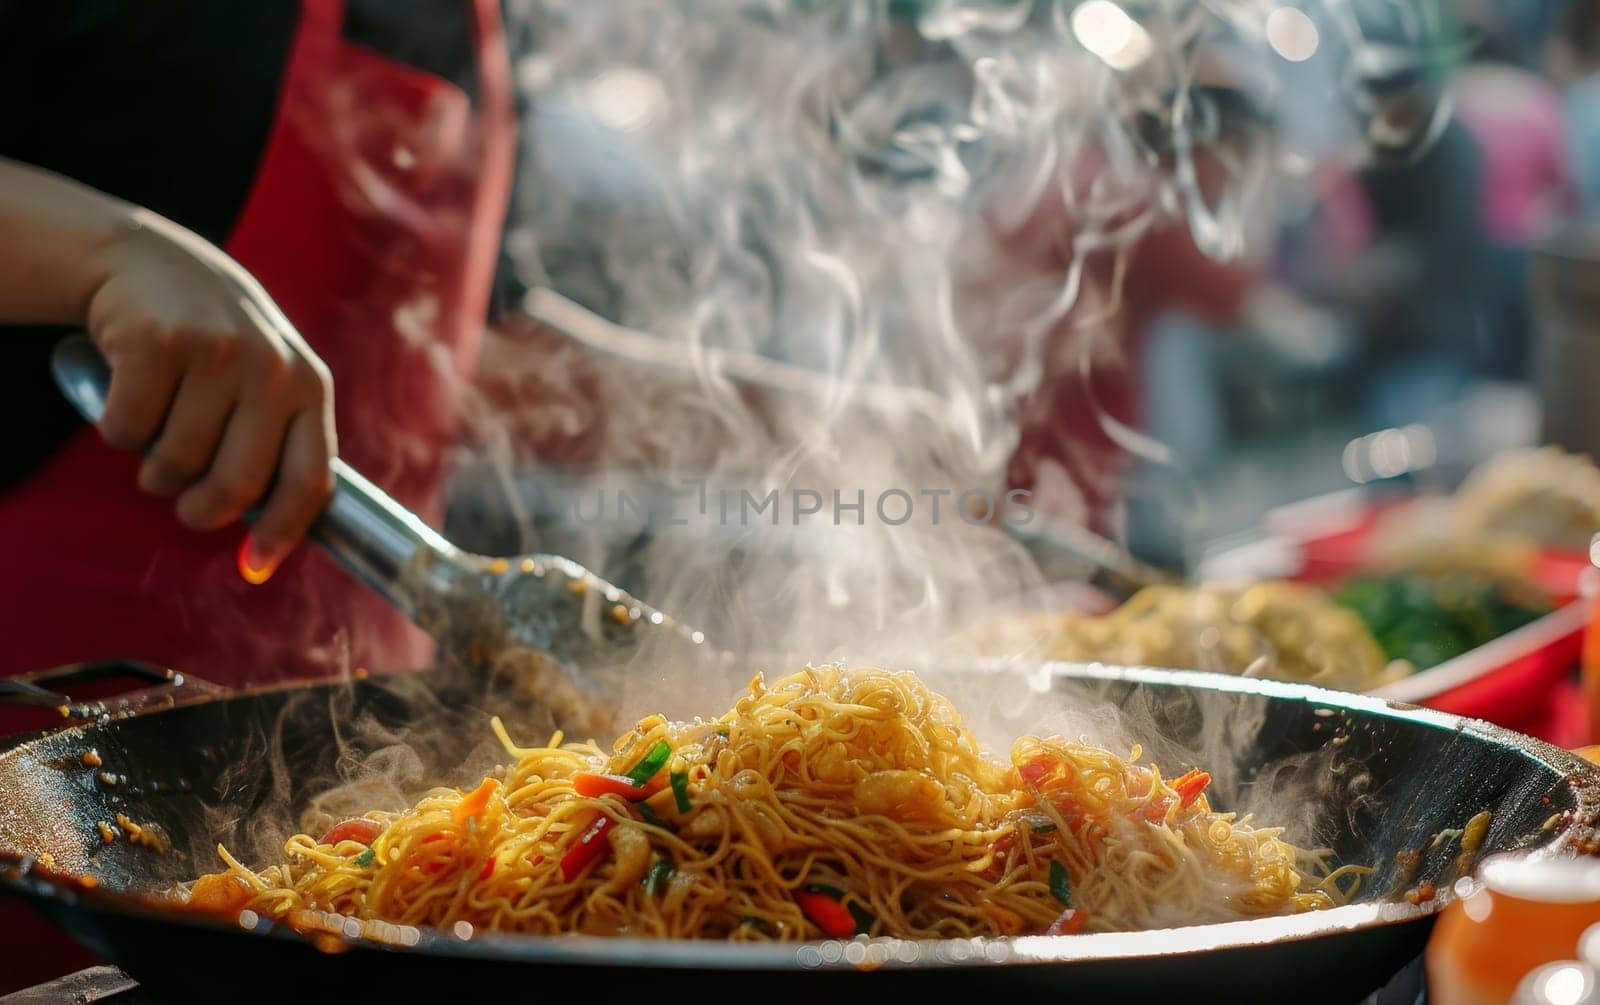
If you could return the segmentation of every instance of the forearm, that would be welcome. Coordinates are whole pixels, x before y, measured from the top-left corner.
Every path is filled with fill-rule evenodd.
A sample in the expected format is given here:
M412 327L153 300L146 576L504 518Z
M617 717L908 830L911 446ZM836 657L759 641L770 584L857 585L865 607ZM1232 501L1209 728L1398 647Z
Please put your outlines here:
M48 171L0 158L0 324L78 325L86 322L91 297L109 275L108 250L140 230L142 214L130 205Z
M199 530L215 530L232 522L251 506L260 509L242 559L253 582L269 574L326 505L332 490L331 460L336 454L330 375L262 287L223 252L173 221L36 168L0 159L0 324L83 326L110 363L110 382L98 428L109 445L145 453L138 484L149 493L176 496L178 519Z

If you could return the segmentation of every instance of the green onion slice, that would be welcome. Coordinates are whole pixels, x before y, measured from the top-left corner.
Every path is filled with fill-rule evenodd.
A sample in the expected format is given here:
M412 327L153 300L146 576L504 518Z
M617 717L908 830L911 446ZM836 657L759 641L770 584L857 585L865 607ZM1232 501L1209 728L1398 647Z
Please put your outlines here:
M637 785L643 786L663 768L670 757L671 747L663 740L656 743L626 776Z
M675 801L676 807L679 813L688 813L691 808L691 804L688 793L688 777L686 772L680 771L673 771L670 776L670 782Z
M662 885L674 872L674 865L670 859L660 858L653 864L646 877L644 883L645 892L649 896L655 896Z
M641 801L632 804L639 812L644 822L653 826L668 830L672 829L652 808L647 802Z

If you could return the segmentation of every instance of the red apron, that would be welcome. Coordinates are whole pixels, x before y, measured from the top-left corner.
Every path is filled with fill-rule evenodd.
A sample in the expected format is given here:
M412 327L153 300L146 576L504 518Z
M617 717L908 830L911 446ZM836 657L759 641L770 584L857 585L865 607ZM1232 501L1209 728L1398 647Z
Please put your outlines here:
M225 250L257 277L332 370L340 455L429 521L438 522L447 455L457 433L458 399L477 354L512 177L514 121L509 68L496 0L466 0L476 11L477 106L456 86L341 39L342 0L304 0L273 125L256 181ZM177 523L171 502L137 490L138 456L109 448L87 427L20 485L0 496L0 613L9 626L0 649L0 675L101 658L128 657L180 669L231 686L350 668L401 669L424 666L431 658L429 640L309 545L299 548L264 586L246 586L234 567L243 527L200 535ZM37 919L0 904L0 929L38 946L9 946L0 991L45 979L83 961Z
M441 516L441 484L457 425L457 398L476 357L510 185L514 136L509 71L495 0L469 0L477 12L479 101L475 110L459 87L341 40L341 0L304 0L272 133L254 186L225 249L261 282L332 370L340 456L433 523ZM231 685L359 667L395 669L425 665L432 655L423 636L309 545L300 548L265 586L248 587L234 569L242 526L201 536L178 524L171 500L143 495L136 486L137 455L111 450L87 427L20 486L0 496L1 610L14 626L0 650L0 675L97 658L131 657Z

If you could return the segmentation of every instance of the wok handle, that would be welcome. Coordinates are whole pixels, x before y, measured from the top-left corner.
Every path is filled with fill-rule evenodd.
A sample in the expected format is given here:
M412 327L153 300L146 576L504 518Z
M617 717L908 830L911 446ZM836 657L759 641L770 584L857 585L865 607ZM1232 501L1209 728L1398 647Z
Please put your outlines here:
M461 554L447 539L347 464L336 458L330 463L336 480L331 501L307 534L352 574L409 615L415 615L424 602L421 593L442 588L429 573L445 571L460 564ZM63 337L52 353L52 372L59 389L86 420L97 423L104 413L111 377L109 362L85 334ZM247 522L253 522L258 513L253 509L244 515Z
M111 660L67 665L0 681L0 705L59 710L63 719L83 721L145 709L175 700L179 695L212 696L226 694L226 689L201 679L133 660ZM108 696L80 701L72 698L66 690L107 681L124 681L133 683L133 689L120 688Z

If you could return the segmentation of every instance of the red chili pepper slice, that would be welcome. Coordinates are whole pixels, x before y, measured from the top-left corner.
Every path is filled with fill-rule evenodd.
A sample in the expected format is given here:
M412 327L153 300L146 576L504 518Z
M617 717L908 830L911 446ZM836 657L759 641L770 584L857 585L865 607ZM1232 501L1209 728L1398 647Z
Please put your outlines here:
M1021 780L1038 798L1051 804L1070 821L1082 818L1087 813L1080 804L1073 786L1075 772L1070 764L1047 755L1037 755L1017 765L1016 769Z
M1185 808L1193 804L1209 785L1212 777L1206 772L1194 769L1168 783L1178 795L1178 805ZM1135 815L1152 823L1162 823L1173 804L1171 797L1161 796L1152 800L1133 813Z
M571 882L591 863L601 858L609 852L611 844L604 838L615 822L609 815L600 814L584 831L573 846L565 853L559 863L565 880Z
M1014 848L1019 836L1016 831L1009 831L995 842L995 858L1005 858Z
M1073 908L1067 908L1047 929L1044 934L1054 936L1076 934L1083 929L1086 919L1084 912Z
M1042 756L1032 758L1018 766L1018 772L1021 778L1028 784L1036 788L1040 786L1048 776L1052 774L1057 764L1051 759Z
M485 862L483 867L479 873L477 878L479 882L488 880L492 876L496 866L496 861L495 857L491 856Z
M815 924L827 935L834 938L849 938L855 934L857 925L854 917L843 903L825 894L802 890L794 892L794 898L807 918Z
M384 829L384 825L378 821L367 818L352 818L341 821L328 830L321 840L321 844L332 845L348 840L370 845Z
M599 773L581 772L574 775L572 779L574 788L579 795L593 798L609 795L615 795L629 801L633 801L645 798L648 793L646 786L635 783L632 779L624 776Z
M1180 806L1187 807L1193 803L1205 790L1212 780L1208 772L1197 769L1193 769L1176 779L1171 784L1172 788L1178 793L1180 800Z

